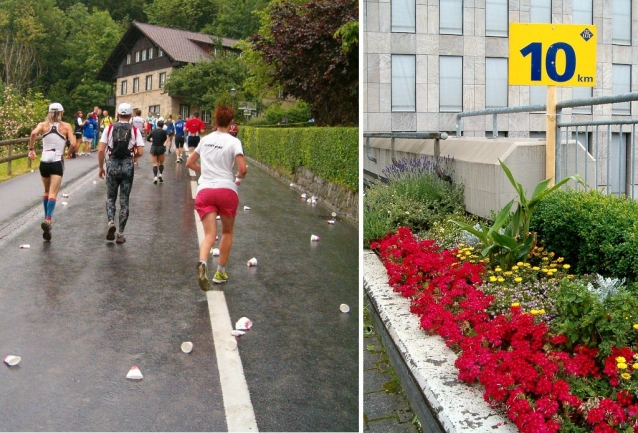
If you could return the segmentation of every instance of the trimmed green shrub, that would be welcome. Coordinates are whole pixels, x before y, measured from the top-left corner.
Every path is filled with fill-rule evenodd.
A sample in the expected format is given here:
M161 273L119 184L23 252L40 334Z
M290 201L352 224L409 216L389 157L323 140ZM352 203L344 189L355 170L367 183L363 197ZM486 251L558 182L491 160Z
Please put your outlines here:
M356 192L359 184L358 153L358 128L337 127L331 128L326 127L294 128L269 128L245 127L240 129L239 137L242 141L245 154L256 159L287 175L293 175L298 167L305 167L316 175L325 180L348 188Z
M539 239L546 248L565 258L567 262L575 265L575 273L582 274L595 272L607 277L626 278L629 283L638 280L638 203L624 197L620 198L595 191L581 192L571 191L557 191L542 200L533 216L530 228L538 233Z

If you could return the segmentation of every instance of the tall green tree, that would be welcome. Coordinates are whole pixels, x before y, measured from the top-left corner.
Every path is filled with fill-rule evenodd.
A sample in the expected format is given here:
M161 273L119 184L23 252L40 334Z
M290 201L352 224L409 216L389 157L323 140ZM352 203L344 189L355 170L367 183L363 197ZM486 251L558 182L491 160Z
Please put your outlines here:
M270 24L266 29L262 28L257 36L250 38L255 50L261 53L265 62L270 66L271 82L282 86L284 94L303 100L309 104L316 121L321 124L336 125L358 124L358 41L350 40L348 48L343 50L343 32L338 32L345 24L358 20L358 2L354 0L312 0L299 6L285 2L270 3L268 10Z
M154 0L143 7L144 11L148 19L148 23L168 27L198 32L209 23L213 17L217 14L218 8L217 4L215 0L191 0L187 1L177 0Z
M211 23L204 27L202 31L212 35L237 39L245 39L257 33L260 26L260 18L258 12L263 10L269 5L269 0L219 0L219 6L218 11Z

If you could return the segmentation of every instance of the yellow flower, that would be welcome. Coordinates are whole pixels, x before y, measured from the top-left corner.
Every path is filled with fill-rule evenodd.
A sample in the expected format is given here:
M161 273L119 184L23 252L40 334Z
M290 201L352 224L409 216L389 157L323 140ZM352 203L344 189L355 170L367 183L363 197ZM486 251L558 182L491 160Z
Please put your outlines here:
M542 268L541 271L545 273L549 272L548 271L548 269L546 268Z
M460 243L459 245L460 247L464 247L466 245L464 243Z
M505 281L503 277L498 277L497 280L499 282L503 282Z
M531 268L533 269L532 270L536 271L540 270L540 268L536 266L535 266Z
M503 273L505 276L509 276L513 274L512 273L511 271L507 271Z
M500 272L503 270L499 267L497 267L493 270L496 272Z
M524 266L529 268L530 267L532 266L528 263L524 263Z
M627 364L623 362L621 362L617 364L618 369L625 370L623 369L627 369Z
M634 370L638 370L638 363L634 363L632 366L632 367Z
M510 305L513 307L519 307L520 305L520 303L519 302L515 302Z
M540 309L539 311L538 309L538 314L545 314L545 310L544 309Z
M627 380L631 378L631 375L628 373L622 373L621 376L623 379Z
M513 280L516 282L520 282L519 283L523 280L522 279L521 277L517 277Z
M525 264L522 262L517 262L516 266L517 265L518 266L522 266Z
M520 268L517 266L512 266L511 270L514 271L518 270Z
M575 275L569 274L567 276L568 279L572 279L574 276Z
M564 258L563 257L559 257L555 260L560 263L564 261Z
M638 330L638 324L634 324L633 327L634 329Z
M537 315L538 314L538 310L533 309L531 311L530 309L530 313L533 315Z
M466 248L470 251L474 251L475 248L474 247L473 247Z
M568 264L566 264L564 265L563 266L564 269L569 269L570 267L570 265Z
M615 362L620 363L625 363L626 361L626 359L624 357L620 356L614 359L617 361Z
M464 253L466 256L471 255L471 252L469 251L465 251L465 253Z
M491 276L489 279L490 282L496 282L497 280L498 279L494 276Z
M547 257L542 257L542 261L547 261L550 259Z

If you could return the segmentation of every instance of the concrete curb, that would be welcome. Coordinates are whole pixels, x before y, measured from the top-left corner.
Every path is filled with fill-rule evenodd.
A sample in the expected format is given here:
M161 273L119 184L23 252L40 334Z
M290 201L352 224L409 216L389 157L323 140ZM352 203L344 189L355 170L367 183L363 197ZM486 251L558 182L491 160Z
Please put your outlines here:
M363 251L363 274L364 288L371 302L374 306L399 354L427 400L426 405L432 408L433 414L447 433L465 432L469 431L479 433L487 432L508 433L515 433L519 431L505 416L490 408L483 398L483 389L478 385L467 385L457 379L458 372L453 364L457 357L438 336L429 336L421 329L418 316L409 312L409 300L396 292L387 284L388 279L385 268L376 254L368 250ZM410 398L424 398L413 394ZM407 394L409 387L404 387ZM423 424L427 420L420 420Z

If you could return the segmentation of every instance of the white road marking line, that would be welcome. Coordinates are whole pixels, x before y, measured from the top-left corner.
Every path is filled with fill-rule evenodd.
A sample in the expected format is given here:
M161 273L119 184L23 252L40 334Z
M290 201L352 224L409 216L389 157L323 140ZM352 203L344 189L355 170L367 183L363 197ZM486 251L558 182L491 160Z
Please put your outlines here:
M236 343L236 338L231 335L232 325L224 293L220 290L211 290L206 293L209 308L209 312L217 362L219 370L220 380L227 424L229 432L258 432L255 416L238 349ZM200 244L204 237L204 230L196 210L194 210L198 239ZM190 182L195 185L196 190L196 182Z
M196 181L191 181L191 188L192 198L195 199L196 197L197 192L197 188L198 186ZM201 243L201 240L200 241Z

